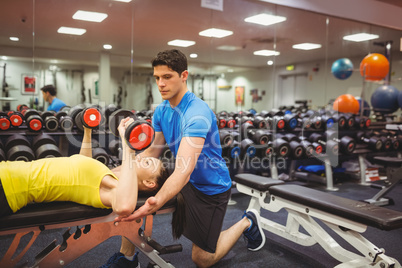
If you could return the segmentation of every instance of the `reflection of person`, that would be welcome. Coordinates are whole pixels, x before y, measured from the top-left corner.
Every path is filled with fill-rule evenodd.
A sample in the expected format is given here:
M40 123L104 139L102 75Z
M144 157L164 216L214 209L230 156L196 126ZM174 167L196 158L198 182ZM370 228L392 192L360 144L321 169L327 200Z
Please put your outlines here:
M31 202L70 201L99 208L112 208L115 213L121 216L126 216L132 213L136 207L138 191L153 192L160 188L167 174L160 160L155 158L147 158L140 161L135 160L135 153L127 144L123 142L123 158L122 165L112 170L99 161L92 158L91 137L91 130L85 128L80 154L68 157L46 158L30 162L16 161L6 161L0 162L0 216L12 214ZM122 120L119 126L119 132L124 133L129 118Z
M186 55L177 50L170 50L159 53L152 61L155 79L164 102L157 107L153 116L153 123L156 133L154 143L137 157L158 157L162 152L166 142L176 158L174 171L156 195L147 199L145 204L128 217L122 216L115 220L120 221L131 221L156 212L165 203L176 195L179 203L183 202L184 207L182 212L179 205L172 219L174 237L178 237L182 234L193 242L192 251L192 260L199 267L208 267L214 264L224 257L244 232L248 242L248 248L254 251L259 249L265 244L265 238L258 224L258 213L251 211L247 212L241 220L228 229L221 232L223 221L231 191L232 182L225 162L222 157L216 117L206 103L187 90L186 81L188 76ZM133 256L136 248L123 237L120 256L124 255ZM131 267L121 265L118 260L107 267Z
M47 85L41 88L44 100L49 103L49 105L47 109L49 111L51 111L49 110L57 112L63 107L67 105L61 100L56 97L57 92L56 88L52 85Z

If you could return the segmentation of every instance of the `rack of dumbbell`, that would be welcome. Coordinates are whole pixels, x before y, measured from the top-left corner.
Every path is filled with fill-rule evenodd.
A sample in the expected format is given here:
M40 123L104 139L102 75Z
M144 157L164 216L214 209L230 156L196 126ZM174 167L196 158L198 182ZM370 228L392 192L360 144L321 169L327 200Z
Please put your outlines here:
M144 149L152 143L154 135L150 122L151 118L151 113L147 111L137 112L133 110L119 110L113 105L102 107L95 105L88 106L82 105L62 108L58 113L50 111L41 112L30 108L25 105L19 105L16 111L0 112L0 161L8 160L13 161L30 161L43 158L52 157L68 156L79 152L81 145L84 126L92 129L92 154L94 158L109 166L118 166L121 162L121 143L117 130L122 115L135 118L135 123L125 137L132 148L138 151Z
M383 126L372 127L369 117L323 110L307 110L291 112L277 109L269 111L262 111L258 114L245 111L229 113L225 111L216 114L222 148L222 154L228 165L232 174L238 172L269 173L274 161L298 161L321 162L327 158L336 158L339 163L339 158L348 159L359 154L383 153L396 152L400 150L401 135L394 131L385 130ZM290 167L289 163L282 166Z

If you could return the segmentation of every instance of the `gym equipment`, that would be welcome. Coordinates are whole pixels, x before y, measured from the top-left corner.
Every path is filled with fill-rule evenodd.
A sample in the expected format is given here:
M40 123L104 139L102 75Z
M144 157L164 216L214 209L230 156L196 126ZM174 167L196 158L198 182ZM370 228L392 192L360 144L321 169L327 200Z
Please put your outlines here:
M312 133L308 138L310 142L313 142L321 144L326 154L334 155L338 155L339 153L339 146L337 142L331 140L329 141L325 141L323 137L320 133Z
M256 154L256 148L254 143L251 139L245 138L240 143L240 157L247 157L251 158L255 156Z
M368 145L370 149L372 149L376 151L378 151L382 150L383 146L383 144L382 140L377 137L373 136L370 137L366 135L366 132L362 131L358 131L356 134L357 141L360 141Z
M352 75L353 71L353 64L350 59L346 58L342 58L337 60L332 64L331 71L334 76L335 77L341 80L344 80L348 78Z
M92 149L92 158L93 158L99 161L105 165L108 166L110 161L109 156L105 149L101 147L97 147Z
M384 79L388 74L389 70L389 62L387 58L383 55L378 53L372 53L363 58L363 59L360 64L360 72L361 76L365 78L365 80L376 81Z
M226 147L230 145L231 145L234 140L232 133L226 130L220 130L219 132L220 142L222 147Z
M160 255L179 252L183 249L180 244L162 246L152 238L153 220L156 215L174 212L176 202L175 198L169 201L153 214L133 222L121 222L117 225L114 221L116 216L111 209L101 209L69 202L56 202L29 204L18 212L0 219L0 235L14 235L13 240L7 251L0 261L0 267L15 267L21 259L31 257L32 259L28 260L31 267L64 267L83 254L113 236L125 236L146 256L160 268L173 268L174 266L163 259ZM46 230L61 229L65 230L61 240L55 239L47 245L35 256L26 254L39 236ZM139 197L137 203L137 209L143 205L148 197ZM28 237L27 242L17 248L23 238ZM57 237L61 234L56 232Z
M56 113L56 118L58 119L60 128L64 131L67 132L72 130L74 126L74 122L72 118L68 115L67 116L67 112L63 111L60 111Z
M2 142L0 140L0 162L3 161L7 160L6 159L6 156L4 150L4 146Z
M401 90L398 94L398 104L401 109L402 107L402 92Z
M45 133L41 133L33 138L32 144L32 148L35 153L36 159L55 157L60 157L62 156L60 151L56 144L56 142L50 135Z
M59 121L55 115L55 112L51 111L46 111L42 113L41 116L43 120L45 129L52 132L55 131L57 131L59 127Z
M134 113L128 110L121 109L112 113L109 118L109 128L112 134L119 137L118 127L122 119L129 117L133 118L134 122L129 125L126 130L124 136L130 148L134 150L143 150L149 147L152 143L155 137L155 132L151 124L145 120L138 120L134 114Z
M31 161L35 159L35 156L33 151L31 148L31 144L29 140L24 136L20 134L14 134L7 138L5 145L5 147L7 158L7 160L12 161L23 161L27 162Z
M28 110L24 110L23 113L27 127L32 131L37 132L43 129L43 120L39 112L33 109L26 109Z
M379 87L373 92L373 93L371 97L371 104L373 108L374 111L377 112L385 114L392 113L398 110L399 109L398 98L399 94L399 90L394 87L390 85L383 85Z
M251 124L248 122L241 124L241 129L242 137L251 139L254 143L259 145L264 144L266 144L268 141L272 140L272 134L271 134L265 129L255 129L253 124Z
M274 153L280 157L287 157L290 153L291 150L290 147L289 143L285 140L280 138L275 138L272 143L272 146L274 150Z
M80 112L78 112L74 119L75 124L79 130L84 130L83 126L84 127L92 129L98 128L100 125L102 121L102 115L99 109L95 107L90 107L82 109Z
M336 142L341 146L339 147L342 153L347 154L352 154L356 146L356 144L355 140L351 137L344 135L346 136L342 136L339 140L339 134L337 131L333 130L328 130L324 133L325 139L327 142L331 140Z
M370 127L371 123L371 119L367 118L369 117L361 116L363 117L359 116L355 116L355 121L356 127L357 125L360 129L364 129Z
M377 185L375 182L370 185L375 188L380 188L380 191L371 198L363 201L379 206L383 206L395 203L391 198L384 197L384 195L391 191L402 179L402 158L395 157L381 156L373 156L373 162L384 166L386 170L387 175L387 179L383 183L383 185Z
M0 129L3 130L8 130L10 128L11 124L10 119L8 117L6 113L2 112L0 112Z
M360 108L360 104L359 103L353 95L349 94L343 94L336 98L336 99L333 104L333 109L341 113L347 113L358 114Z
M23 123L23 117L22 113L21 113L17 111L12 111L8 113L8 114L10 121L11 125L14 127L20 127Z
M376 246L361 234L366 231L368 226L384 230L395 230L402 227L402 212L396 211L341 197L317 190L293 184L287 184L280 180L249 174L236 174L234 178L237 190L241 193L251 196L250 202L247 211L252 210L256 213L260 228L303 246L321 245L330 255L341 263L338 267L401 267L398 261L386 255L381 247ZM274 213L285 210L287 214L287 219L283 224L262 216L261 209ZM344 248L337 242L341 238L355 249L352 250ZM322 223L332 231L328 232L320 223ZM340 236L332 236L333 232Z
M298 137L295 135L291 133L286 133L288 134L277 134L276 137L284 140L288 142L290 151L289 156L294 159L298 159L302 158L305 154L305 148Z

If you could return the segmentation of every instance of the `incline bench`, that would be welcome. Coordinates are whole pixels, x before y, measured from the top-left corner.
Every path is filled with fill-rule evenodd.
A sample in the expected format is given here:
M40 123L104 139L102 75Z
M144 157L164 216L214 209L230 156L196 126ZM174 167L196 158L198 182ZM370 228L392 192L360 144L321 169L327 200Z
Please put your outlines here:
M361 235L369 226L384 230L393 230L402 227L402 212L395 211L382 207L333 195L328 193L293 184L286 184L282 181L251 174L237 174L234 179L238 192L252 196L247 210L254 209L259 213L261 208L273 212L277 212L283 208L288 212L286 226L258 215L259 223L263 229L278 235L303 246L310 246L318 243L333 257L341 263L335 267L402 267L398 261L386 255L382 249L374 245ZM331 235L319 225L316 219L324 223L332 230L356 249L361 255L341 247ZM301 226L308 234L299 231Z
M56 244L55 240L40 252L35 258L33 267L61 267L66 265L104 241L113 236L125 236L155 264L161 267L175 267L165 261L158 255L169 253L178 252L182 250L181 245L162 246L152 239L153 216L150 215L140 220L129 222L120 222L116 225L113 220L116 216L111 209L99 209L70 202L53 202L49 203L31 204L14 214L0 218L0 235L15 234L14 238L6 253L0 261L0 267L13 267L18 263L43 230L55 229L69 227L63 236L63 240L60 244ZM33 235L27 244L17 256L13 258L22 237L33 231ZM174 199L166 203L156 214L169 213L173 212L177 201ZM141 206L145 203L146 198L139 198L137 204L137 208ZM70 234L71 227L77 227L75 233Z

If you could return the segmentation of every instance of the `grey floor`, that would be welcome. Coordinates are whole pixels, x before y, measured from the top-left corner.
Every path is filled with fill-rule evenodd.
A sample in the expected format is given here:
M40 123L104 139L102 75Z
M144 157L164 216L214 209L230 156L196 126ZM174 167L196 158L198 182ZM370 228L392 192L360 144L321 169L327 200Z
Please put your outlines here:
M267 242L261 250L253 252L247 250L245 242L241 237L229 253L215 267L334 267L339 263L325 252L319 245L308 247L303 247L285 239L279 237L274 234L266 232ZM191 260L191 243L185 238L176 241L172 239L170 228L171 214L165 214L154 216L153 238L161 244L166 245L178 243L182 244L183 252L166 255L162 255L164 259L169 261L176 267L195 267ZM402 264L402 230L384 231L369 227L364 236L377 246L385 249L388 256L394 257ZM90 251L85 253L78 259L65 267L97 267L105 263L110 255L119 250L120 242L120 237L112 237ZM345 181L335 184L340 190L329 193L357 200L367 199L374 195L378 190L367 186L363 186L354 181ZM249 197L233 190L232 199L236 204L228 207L223 229L228 228L240 219L248 205ZM51 231L45 231L43 236L33 245L27 255L32 258L40 249L55 238L60 239L63 230L55 230ZM400 183L387 195L393 199L395 204L386 207L395 210L402 211L402 184ZM283 211L275 213L262 211L263 215L275 221L283 223L287 214ZM2 236L0 240L0 256L2 256L11 240L11 236ZM297 182L289 182L303 185L325 191L325 186L316 184ZM142 268L147 267L149 260L140 253L139 257Z

